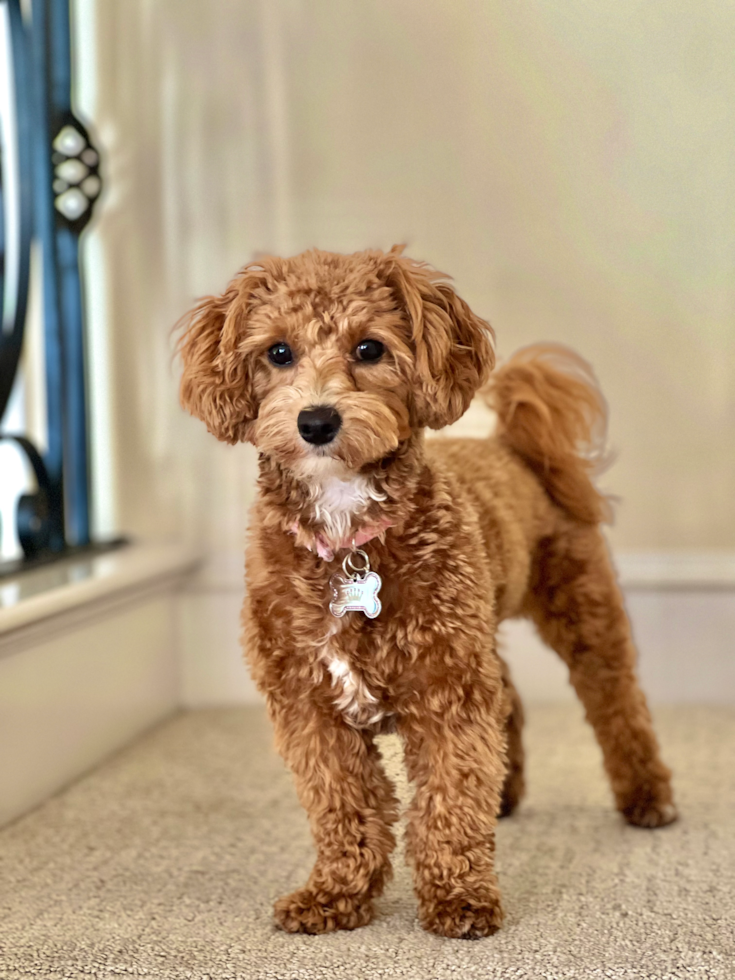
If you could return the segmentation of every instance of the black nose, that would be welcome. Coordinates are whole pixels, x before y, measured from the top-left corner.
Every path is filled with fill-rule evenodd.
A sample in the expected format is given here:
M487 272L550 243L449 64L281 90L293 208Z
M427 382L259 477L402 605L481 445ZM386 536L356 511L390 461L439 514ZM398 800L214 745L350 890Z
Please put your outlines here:
M300 435L306 442L316 445L323 445L333 441L341 425L341 418L339 414L332 406L323 405L303 410L299 413L297 422Z

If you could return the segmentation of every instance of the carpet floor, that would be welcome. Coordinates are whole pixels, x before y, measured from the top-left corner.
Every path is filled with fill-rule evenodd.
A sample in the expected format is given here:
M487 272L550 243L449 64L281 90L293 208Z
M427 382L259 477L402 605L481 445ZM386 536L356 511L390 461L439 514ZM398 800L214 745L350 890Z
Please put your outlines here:
M497 864L507 913L503 931L483 941L446 940L424 933L418 925L410 878L399 852L394 877L369 928L322 937L290 936L274 929L270 905L277 896L302 884L310 870L313 847L288 774L271 748L271 732L263 712L256 708L209 710L177 715L29 815L0 831L0 976L5 980L139 977L148 980L308 980L528 978L535 980L735 978L735 709L685 708L658 710L655 718L667 761L674 769L681 821L655 832L627 827L613 810L596 746L575 705L528 708L529 794L518 812L498 827ZM404 800L407 792L396 739L383 740L383 752Z

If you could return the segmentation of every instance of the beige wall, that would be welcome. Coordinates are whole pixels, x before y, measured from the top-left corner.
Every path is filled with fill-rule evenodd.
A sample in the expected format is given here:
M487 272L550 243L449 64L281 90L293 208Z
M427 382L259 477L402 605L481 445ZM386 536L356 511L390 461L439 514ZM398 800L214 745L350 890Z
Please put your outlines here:
M611 407L611 438L619 459L603 483L623 498L612 540L623 549L735 547L735 77L735 6L718 0L564 0L528 0L523 5L494 0L260 0L76 0L81 103L94 118L105 153L107 188L93 242L96 336L108 336L112 386L96 397L110 409L116 443L99 477L115 485L118 524L142 534L192 536L214 551L240 547L245 505L252 492L253 452L220 446L177 409L168 330L196 295L221 287L232 272L258 250L295 251L310 246L346 251L407 240L411 252L453 274L462 293L497 329L500 353L544 337L573 345L595 364Z

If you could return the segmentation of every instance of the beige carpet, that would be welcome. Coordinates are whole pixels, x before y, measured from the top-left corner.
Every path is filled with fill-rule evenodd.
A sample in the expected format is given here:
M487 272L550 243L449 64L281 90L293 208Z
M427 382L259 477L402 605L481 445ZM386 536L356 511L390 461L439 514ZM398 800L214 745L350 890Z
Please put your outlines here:
M272 751L269 727L260 709L234 709L179 715L31 814L0 832L0 977L63 980L92 977L293 980L391 978L438 980L481 978L631 978L735 978L735 710L687 708L658 711L657 722L667 759L674 768L682 821L669 828L653 832L625 827L612 809L593 740L573 706L529 709L529 795L520 812L500 825L497 861L508 918L502 933L478 942L445 940L425 934L418 926L409 878L399 855L396 877L382 901L376 921L366 929L317 938L288 936L273 929L270 912L272 899L303 882L313 858L307 827L287 774ZM385 751L396 771L396 745L389 742Z

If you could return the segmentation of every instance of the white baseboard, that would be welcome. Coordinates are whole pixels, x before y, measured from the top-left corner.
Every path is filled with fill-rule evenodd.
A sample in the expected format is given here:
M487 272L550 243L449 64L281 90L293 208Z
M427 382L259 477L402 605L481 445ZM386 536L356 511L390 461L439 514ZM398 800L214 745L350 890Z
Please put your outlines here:
M638 672L644 690L652 704L699 703L735 705L735 657L732 652L735 633L735 592L718 591L654 590L638 591L628 588L626 592L626 604L639 653ZM566 668L560 659L543 644L529 621L515 620L501 625L501 649L510 666L512 676L524 700L541 702L572 700L575 696L568 682Z
M640 654L639 675L652 703L678 703L689 702L735 704L735 659L732 640L735 635L735 555L728 553L621 553L615 558ZM239 618L243 595L242 554L221 554L203 565L201 572L191 579L179 601L183 703L190 707L229 703L258 703L259 697L243 665L239 637ZM574 698L563 662L539 640L530 623L512 620L501 627L501 644L520 692L526 701L560 701Z
M160 719L175 711L179 703L179 671L177 661L175 591L185 573L193 564L191 555L177 548L144 548L133 546L108 555L53 566L0 583L0 825L33 807Z
M222 555L192 576L193 556L179 548L128 548L113 555L51 568L0 583L0 825L37 804L178 707L258 703L260 698L243 665L239 638L243 583L241 554ZM735 659L732 655L735 616L735 561L732 556L620 556L617 560L640 653L640 676L652 703L698 702L735 705ZM502 626L501 644L522 695L526 701L559 701L573 698L562 662L542 645L528 623L514 621Z

